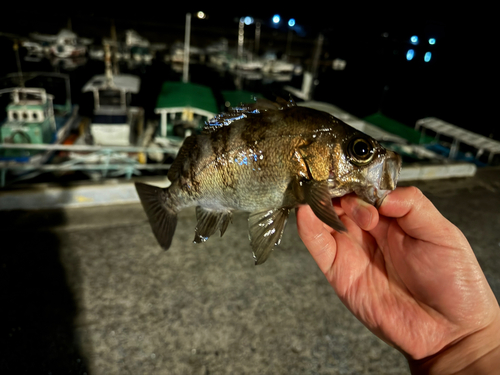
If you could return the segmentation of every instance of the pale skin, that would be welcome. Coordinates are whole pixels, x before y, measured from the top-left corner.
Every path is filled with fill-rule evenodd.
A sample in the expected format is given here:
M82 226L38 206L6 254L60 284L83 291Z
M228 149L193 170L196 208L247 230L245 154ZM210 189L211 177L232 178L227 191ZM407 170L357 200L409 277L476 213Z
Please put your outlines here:
M446 219L417 188L398 188L386 197L379 210L351 194L334 201L335 210L347 228L347 233L338 233L319 220L308 206L300 206L297 210L297 224L300 237L341 300L358 319L377 336L403 353L407 359L413 374L500 374L500 307L487 281L467 240L460 230Z

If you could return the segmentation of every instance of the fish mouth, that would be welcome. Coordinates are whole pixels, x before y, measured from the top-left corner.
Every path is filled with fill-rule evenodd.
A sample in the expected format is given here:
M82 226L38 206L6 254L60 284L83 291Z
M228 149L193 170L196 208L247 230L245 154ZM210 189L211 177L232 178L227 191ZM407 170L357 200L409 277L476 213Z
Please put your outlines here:
M388 194L396 188L400 173L402 161L400 156L392 151L388 151L389 157L381 163L375 165L367 171L367 184L354 189L355 193L369 203L373 205L378 209L381 205Z
M337 179L327 179L330 194L332 198L339 197L354 192L365 201L379 208L387 195L396 188L397 183L399 179L402 162L401 157L393 151L386 150L388 156L382 161L374 164L362 170L351 171Z

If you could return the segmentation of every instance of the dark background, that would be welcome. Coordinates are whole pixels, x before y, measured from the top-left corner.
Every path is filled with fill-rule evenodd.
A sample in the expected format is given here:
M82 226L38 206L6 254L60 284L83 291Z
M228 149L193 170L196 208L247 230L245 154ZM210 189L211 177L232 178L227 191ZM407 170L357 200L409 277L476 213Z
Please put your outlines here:
M80 3L63 9L54 7L24 10L20 15L4 18L0 31L25 35L35 31L55 34L71 20L72 29L80 36L92 38L99 44L101 36L109 36L110 20L114 19L118 36L131 27L151 41L165 43L169 46L176 41L183 41L186 11L193 14L192 22L191 45L203 47L223 37L227 39L230 47L236 47L238 26L237 21L240 17L249 15L263 22L259 53L273 50L280 54L285 52L288 30L285 22L292 17L296 20L292 41L292 57L302 62L306 69L310 69L316 42L320 33L324 36L318 80L313 99L332 103L360 117L379 111L412 127L420 117L434 116L459 126L500 140L500 133L495 114L495 86L498 76L493 69L496 48L492 7L482 7L479 3L461 7L434 3L415 2L396 7L391 6L305 2L298 6L282 3L226 3L216 6L208 3L185 6L178 4L143 1L128 7L111 6L91 3ZM168 77L165 64L149 70L150 79L143 79L143 90L149 90L153 103L161 81ZM10 39L0 38L3 57L0 61L0 74L16 71L16 67ZM191 81L223 87L226 83L205 70L193 70ZM83 84L95 71L90 68L73 73L74 89ZM245 46L252 48L255 26L245 26ZM344 71L331 70L331 60L341 58L348 62ZM278 13L282 18L282 28L271 27L271 17ZM248 87L268 93L280 93L278 88ZM194 16L198 9L208 13L208 19L198 20ZM406 61L406 51L411 47L417 53L412 61ZM413 46L408 42L411 35L418 35L421 41L419 45ZM426 64L422 55L428 50L432 50L432 59ZM429 46L427 41L430 36L436 39L435 46ZM102 69L101 61L97 66L98 71Z

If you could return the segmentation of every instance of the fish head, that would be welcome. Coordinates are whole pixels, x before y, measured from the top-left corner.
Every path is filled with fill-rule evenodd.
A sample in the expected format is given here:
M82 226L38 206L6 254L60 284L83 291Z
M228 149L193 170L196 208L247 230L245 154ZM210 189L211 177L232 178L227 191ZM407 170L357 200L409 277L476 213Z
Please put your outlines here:
M395 189L399 178L402 162L400 155L385 148L373 138L346 125L348 128L344 137L336 144L334 157L331 161L330 177L328 183L332 197L341 196L354 191L362 199L378 208L389 192Z

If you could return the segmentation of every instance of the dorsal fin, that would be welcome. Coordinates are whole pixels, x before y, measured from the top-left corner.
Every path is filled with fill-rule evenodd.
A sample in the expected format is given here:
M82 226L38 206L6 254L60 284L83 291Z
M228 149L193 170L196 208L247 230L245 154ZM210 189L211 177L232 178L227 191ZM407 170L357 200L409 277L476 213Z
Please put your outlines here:
M213 118L206 122L204 127L203 132L207 133L218 130L222 127L228 126L235 121L241 120L254 114L258 114L264 111L273 111L282 110L296 105L292 98L288 101L278 97L276 102L261 98L257 98L254 103L250 103L242 104L238 107L233 107L229 112L225 112L217 115Z

